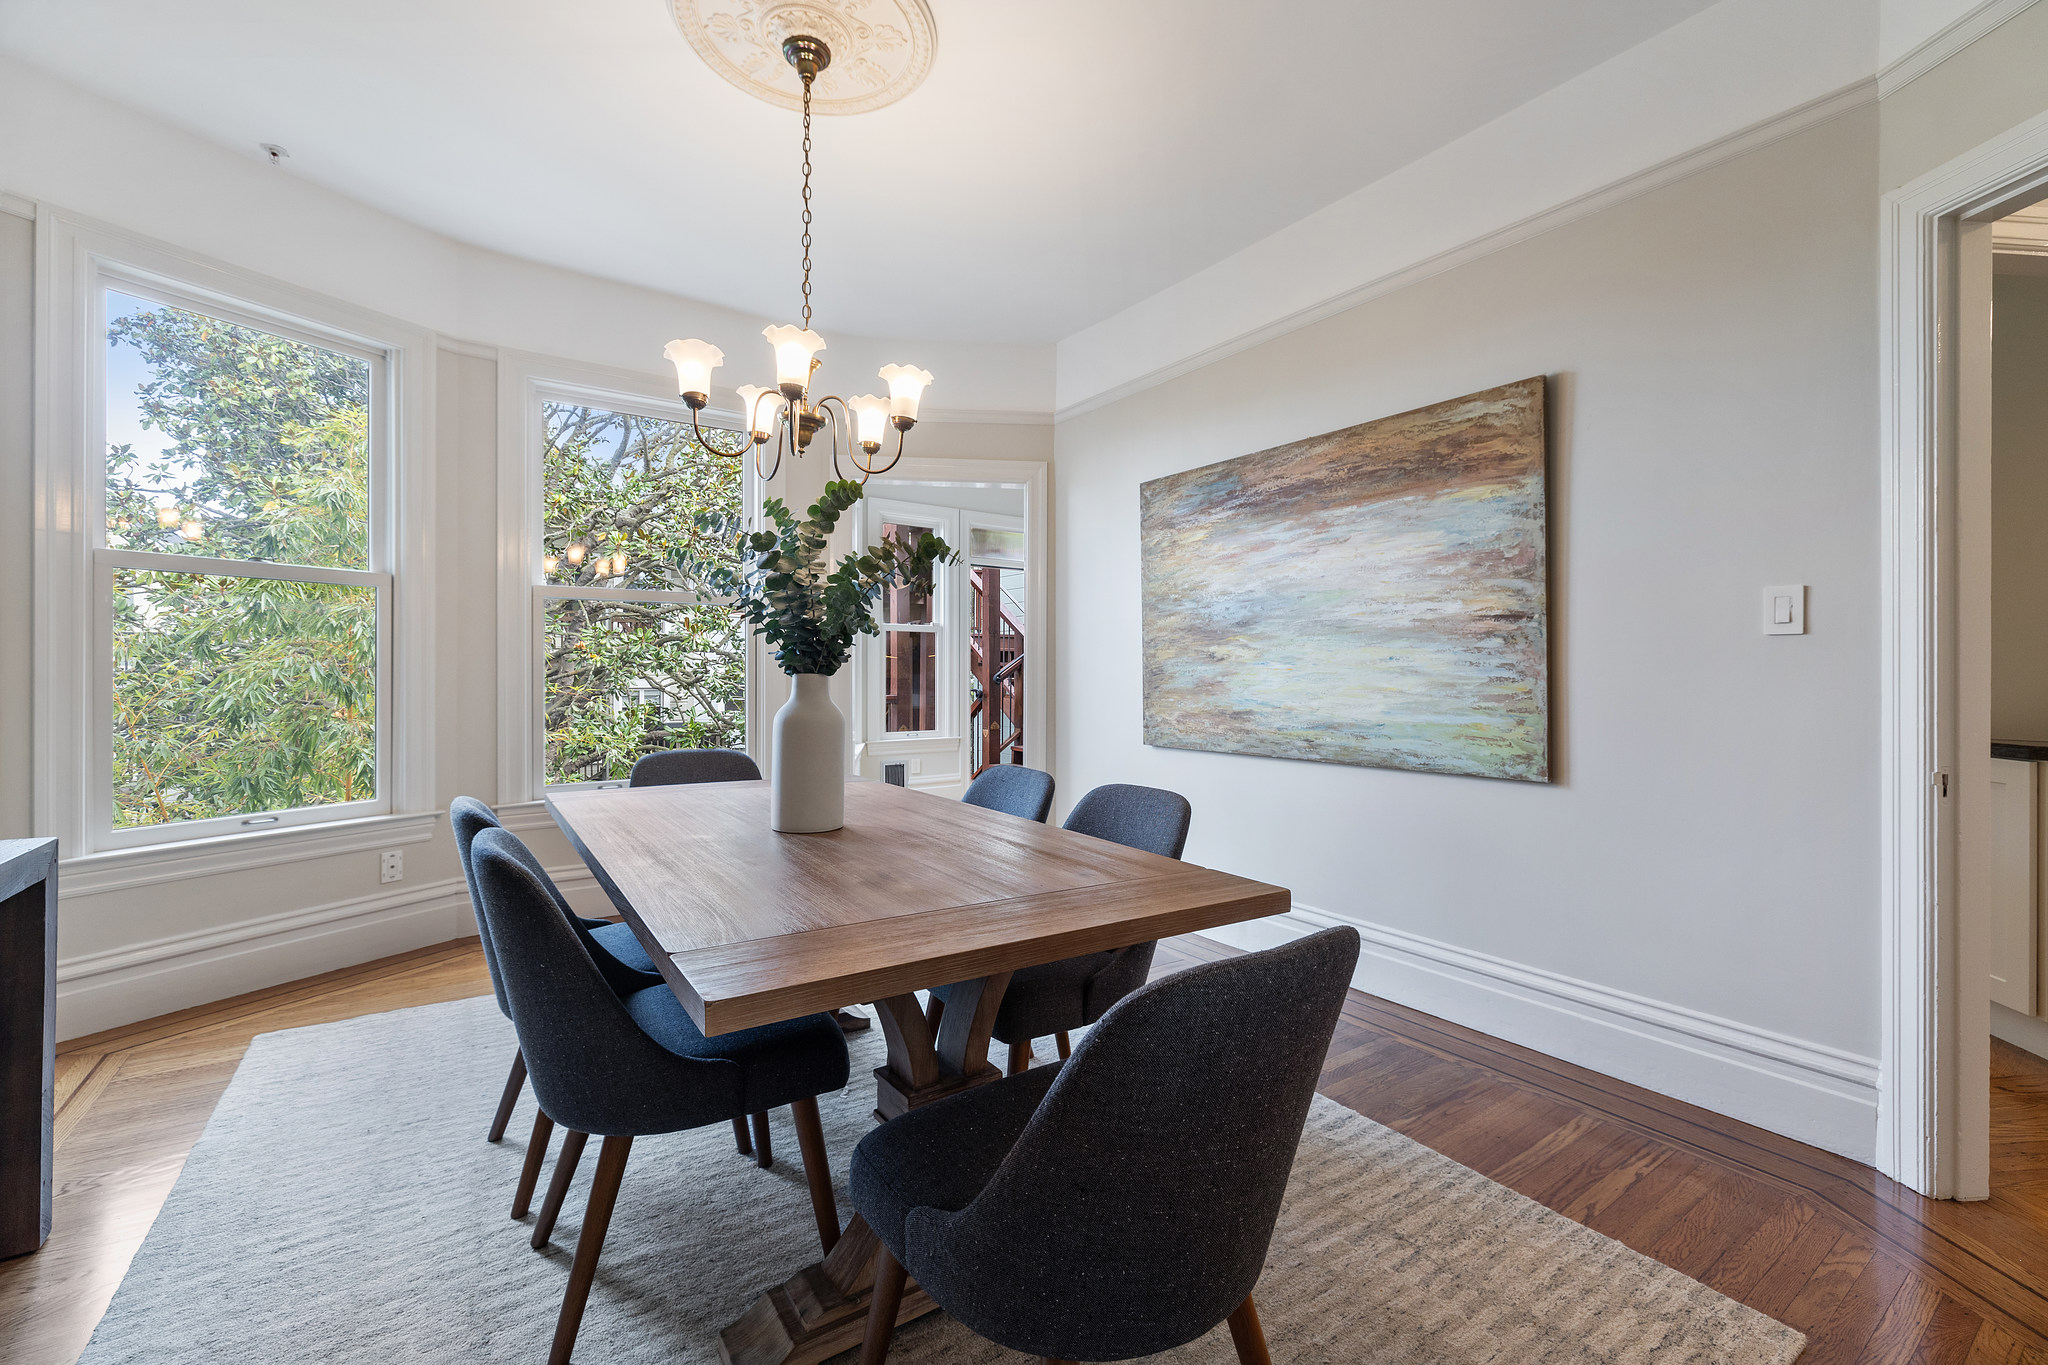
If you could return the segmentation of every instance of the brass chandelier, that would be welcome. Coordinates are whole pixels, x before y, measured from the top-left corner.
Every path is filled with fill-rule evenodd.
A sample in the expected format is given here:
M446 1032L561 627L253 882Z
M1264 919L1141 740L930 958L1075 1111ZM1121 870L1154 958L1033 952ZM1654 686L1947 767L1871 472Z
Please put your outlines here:
M846 477L840 463L841 428L845 428L848 457L864 485L869 476L887 472L901 459L906 433L916 424L920 399L933 375L916 366L889 364L877 373L890 389L887 399L870 394L845 399L833 394L811 400L810 381L823 362L816 355L827 347L824 338L811 329L811 105L813 81L831 62L830 48L818 38L793 34L782 43L782 51L802 82L803 150L802 173L802 325L774 325L763 330L774 354L776 383L773 389L751 384L738 387L749 444L732 453L736 459L752 450L761 479L773 479L788 448L800 457L820 431L830 428L835 477ZM690 410L693 430L706 450L717 450L705 439L696 417L708 404L711 372L724 362L724 352L708 342L694 338L671 340L663 352L676 368L680 398ZM895 450L884 465L874 462L890 425L899 433ZM773 463L767 463L769 441L774 440Z

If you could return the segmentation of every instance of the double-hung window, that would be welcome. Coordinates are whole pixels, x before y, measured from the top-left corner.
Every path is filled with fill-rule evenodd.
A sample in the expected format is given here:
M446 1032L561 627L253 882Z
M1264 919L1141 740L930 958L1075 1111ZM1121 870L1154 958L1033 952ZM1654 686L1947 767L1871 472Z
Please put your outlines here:
M100 459L88 465L96 678L86 803L103 848L381 813L390 809L387 711L393 590L387 354L312 328L103 273L93 303L103 337Z
M746 499L744 462L731 455L747 444L737 432L706 431L717 451L699 444L688 421L638 410L612 396L548 388L537 393L541 492L540 541L532 565L533 638L538 646L540 779L544 787L623 781L639 757L665 748L747 747L747 641L739 619L702 581L705 565L734 562L731 543L710 529L719 520L737 524Z

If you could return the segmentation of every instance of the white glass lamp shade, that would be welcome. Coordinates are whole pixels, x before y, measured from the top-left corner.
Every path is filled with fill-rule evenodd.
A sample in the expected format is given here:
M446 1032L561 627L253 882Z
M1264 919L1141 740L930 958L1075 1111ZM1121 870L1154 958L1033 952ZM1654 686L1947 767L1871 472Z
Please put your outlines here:
M873 395L862 395L847 400L847 407L854 416L857 442L871 451L879 447L886 429L890 412L889 400Z
M663 353L676 367L679 395L700 400L692 406L699 406L708 398L712 371L724 362L723 352L717 347L698 339L677 339L669 342Z
M789 325L778 325L764 329L763 335L774 349L777 387L787 396L796 397L808 388L811 362L816 353L826 348L825 340L814 331Z
M749 432L758 440L764 440L773 435L782 396L775 390L753 384L738 387L737 392L742 402L744 416Z
M915 422L923 390L932 382L933 376L927 371L918 367L892 364L881 368L878 376L890 386L890 417Z

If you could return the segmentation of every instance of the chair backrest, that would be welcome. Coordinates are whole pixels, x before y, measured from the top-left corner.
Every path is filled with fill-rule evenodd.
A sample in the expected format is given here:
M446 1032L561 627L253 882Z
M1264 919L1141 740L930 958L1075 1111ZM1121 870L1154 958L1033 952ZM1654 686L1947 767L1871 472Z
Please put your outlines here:
M1329 929L1281 948L1193 968L1142 987L1111 1009L1078 1045L1012 1149L981 1193L959 1212L914 1208L904 1233L926 1288L967 1326L1014 1350L1084 1360L1118 1360L1168 1350L1210 1330L1251 1293L1264 1262L1297 1146L1360 946L1355 929Z
M517 838L501 828L477 832L470 855L483 917L495 949L499 975L536 1097L550 1119L573 1130L602 1135L634 1135L668 1132L731 1117L741 1105L741 1067L731 1061L680 1057L642 1031L580 943L570 915L563 911Z
M473 866L473 842L482 831L504 829L489 806L479 800L464 796L451 801L450 820L479 929L479 938L500 1010L509 1016L510 1008L502 983L493 938L485 918ZM523 842L507 833L513 852L552 899L571 926L586 953L615 992L622 994L654 984L658 979L619 961L592 938L589 924L575 914L538 859Z
M1074 806L1063 828L1175 859L1182 855L1191 820L1191 806L1182 795L1161 789L1125 784L1109 784L1092 789Z
M1052 805L1055 780L1046 772L1017 765L998 764L988 768L972 780L961 799L963 803L999 811L1041 823L1047 821Z
M733 781L761 780L762 774L757 764L746 753L729 749L677 749L648 754L636 761L630 773L629 785L635 787Z

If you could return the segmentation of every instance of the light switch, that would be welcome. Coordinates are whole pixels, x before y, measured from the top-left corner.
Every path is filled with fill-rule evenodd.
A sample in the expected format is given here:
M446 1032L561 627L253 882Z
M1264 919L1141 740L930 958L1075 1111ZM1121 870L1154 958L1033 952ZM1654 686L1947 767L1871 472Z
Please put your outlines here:
M1763 591L1763 632L1772 635L1801 635L1805 633L1806 585L1767 586Z

